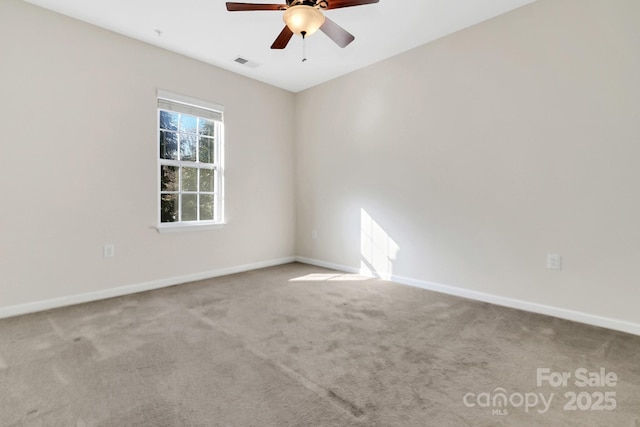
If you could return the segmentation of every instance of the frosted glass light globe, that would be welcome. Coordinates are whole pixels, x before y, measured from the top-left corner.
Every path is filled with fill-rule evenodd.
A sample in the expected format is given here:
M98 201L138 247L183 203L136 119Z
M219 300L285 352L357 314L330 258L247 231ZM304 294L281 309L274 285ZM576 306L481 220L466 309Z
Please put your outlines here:
M305 36L313 35L325 22L325 17L319 9L311 6L302 5L298 5L289 8L284 12L283 19L290 30L295 34L301 35L301 33L305 32Z

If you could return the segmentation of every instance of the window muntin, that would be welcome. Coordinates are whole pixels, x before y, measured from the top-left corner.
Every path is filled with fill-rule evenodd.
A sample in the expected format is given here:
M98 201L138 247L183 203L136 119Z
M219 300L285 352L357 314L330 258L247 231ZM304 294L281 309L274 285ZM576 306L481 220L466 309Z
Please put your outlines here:
M185 101L185 97L177 95L173 97L158 95L158 123L159 193L159 226L164 227L182 225L223 224L222 187L222 160L223 126L221 109L213 109L204 102L199 104L194 100Z

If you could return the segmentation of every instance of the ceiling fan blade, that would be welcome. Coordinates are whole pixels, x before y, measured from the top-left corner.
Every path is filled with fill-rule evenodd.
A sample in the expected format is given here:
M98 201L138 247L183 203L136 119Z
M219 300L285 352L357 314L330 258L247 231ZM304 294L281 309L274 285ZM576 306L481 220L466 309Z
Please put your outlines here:
M334 9L348 7L378 3L380 0L328 0L328 5L327 9Z
M287 8L287 4L266 4L244 3L230 2L226 2L226 6L228 11L251 11L274 10L283 10Z
M343 48L350 44L355 38L355 37L333 21L325 17L325 22L319 29L323 32L339 46Z
M285 26L281 33L279 35L274 42L271 47L271 49L283 49L286 47L293 35L293 32L287 27L289 26Z

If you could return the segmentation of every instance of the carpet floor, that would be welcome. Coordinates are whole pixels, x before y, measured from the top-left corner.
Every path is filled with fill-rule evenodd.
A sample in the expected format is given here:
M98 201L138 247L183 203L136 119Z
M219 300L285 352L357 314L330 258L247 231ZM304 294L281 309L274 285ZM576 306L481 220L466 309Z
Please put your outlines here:
M225 427L344 426L619 426L640 427L640 337L440 294L296 263L60 309L0 321L0 426L221 426Z

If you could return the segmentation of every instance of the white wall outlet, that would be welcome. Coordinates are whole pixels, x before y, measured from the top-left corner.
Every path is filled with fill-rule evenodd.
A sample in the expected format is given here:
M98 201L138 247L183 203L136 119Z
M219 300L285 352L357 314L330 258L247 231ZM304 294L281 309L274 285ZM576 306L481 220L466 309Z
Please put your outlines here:
M311 236L313 240L317 240L317 230L314 229L313 231L312 229Z
M106 258L114 257L115 253L113 244L105 244L103 248L103 257Z
M550 254L547 254L547 268L551 270L561 271L562 267L562 259L561 255L552 253L548 253Z

